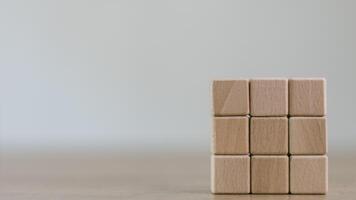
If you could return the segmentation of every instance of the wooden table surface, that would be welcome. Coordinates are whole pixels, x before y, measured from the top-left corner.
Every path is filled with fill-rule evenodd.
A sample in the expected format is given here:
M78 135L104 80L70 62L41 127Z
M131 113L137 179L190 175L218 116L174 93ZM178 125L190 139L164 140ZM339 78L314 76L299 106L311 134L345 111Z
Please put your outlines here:
M0 199L13 200L27 199L26 200L73 199L115 199L148 200L171 199L198 200L202 199L217 200L223 199L250 200L258 199L297 200L301 199L314 200L323 200L356 199L356 155L329 155L329 195L210 195L210 177L209 173L210 165L209 155L205 153L191 155L185 153L179 154L175 153L169 154L112 154L84 154L52 153L50 154L22 154L2 155L1 160L0 195Z

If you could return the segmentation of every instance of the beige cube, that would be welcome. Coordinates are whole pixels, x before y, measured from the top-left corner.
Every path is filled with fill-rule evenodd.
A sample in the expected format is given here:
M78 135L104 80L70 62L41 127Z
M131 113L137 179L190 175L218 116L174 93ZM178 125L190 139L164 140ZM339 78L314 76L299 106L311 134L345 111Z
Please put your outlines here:
M289 191L289 161L288 156L252 156L251 161L251 189L252 193L261 194L287 194Z
M213 154L236 154L245 155L249 154L249 117L214 117L214 130L212 142L213 142Z
M257 155L260 154L281 154L288 155L288 121L287 117L251 117L251 123L250 127L251 131L250 136L251 150L251 154Z
M212 85L213 95L213 108L215 116L220 116L243 115L249 115L249 83L247 79L241 79L239 80L217 80L213 81L213 87Z
M323 78L303 78L299 79L289 79L289 91L290 95L289 104L290 102L289 109L289 114L292 116L322 116L326 115L326 80Z
M327 153L327 134L326 117L291 117L289 120L289 130L290 138L289 136L290 142L289 140L290 146L290 154L295 155L295 154L318 155L322 155Z
M250 82L250 86L251 116L287 116L288 112L288 79L251 79Z
M328 160L327 156L291 156L290 161L290 192L293 194L326 194L328 190Z
M225 193L237 193L246 194L250 192L250 156L233 156L213 155L211 159L211 189L212 193L222 194Z

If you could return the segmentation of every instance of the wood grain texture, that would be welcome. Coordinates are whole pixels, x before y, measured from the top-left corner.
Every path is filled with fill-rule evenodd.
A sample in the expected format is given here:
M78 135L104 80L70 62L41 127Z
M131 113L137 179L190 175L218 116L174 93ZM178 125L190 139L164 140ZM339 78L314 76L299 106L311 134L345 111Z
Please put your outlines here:
M288 79L251 79L250 82L250 90L251 116L286 116L288 113Z
M255 155L262 154L283 154L288 155L288 119L285 117L251 117L250 133L251 153Z
M289 161L288 156L251 156L251 189L252 193L265 193L287 194L289 191Z
M212 89L213 97L213 107L214 115L218 116L231 115L249 115L249 83L247 79L240 79L238 80L217 80L213 81Z
M303 78L299 79L289 79L289 114L292 116L322 116L326 115L326 80L323 78Z
M245 155L249 154L249 117L214 117L214 130L212 142L213 150L213 154L236 154Z
M293 200L351 200L356 198L356 152L352 151L340 154L332 151L329 160L329 189L327 195L261 195L212 195L210 189L211 182L209 174L211 169L210 162L210 156L207 152L185 151L172 153L167 151L153 152L148 151L138 152L82 152L71 151L65 152L52 152L48 151L34 152L19 152L15 154L3 150L1 154L0 199L9 200L52 200L56 199L75 200L159 200L167 199L172 200Z
M327 132L326 117L291 117L289 120L289 126L290 124L289 130L290 138L289 136L290 142L289 140L290 146L290 153L294 155L296 154L317 155L322 155L327 153Z
M290 192L293 194L323 194L327 193L328 189L328 160L327 156L291 156L290 161Z
M213 155L211 159L211 189L212 193L219 193L223 194L230 193L250 193L250 156L231 156Z

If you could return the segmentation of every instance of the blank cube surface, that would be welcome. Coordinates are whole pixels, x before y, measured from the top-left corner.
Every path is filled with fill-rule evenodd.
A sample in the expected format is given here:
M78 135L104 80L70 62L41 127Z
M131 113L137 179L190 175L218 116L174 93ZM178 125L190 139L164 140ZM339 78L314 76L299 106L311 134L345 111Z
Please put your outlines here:
M213 154L249 154L249 121L248 117L214 117L214 123L213 148Z
M261 78L263 79L215 80L212 85L213 111L213 126L211 166L211 192L218 194L308 194L326 194L328 189L328 159L326 155L327 150L326 101L326 80L322 78L295 78L291 79L279 78Z
M251 165L251 189L252 193L281 193L285 194L289 192L289 161L288 156L252 156Z
M242 79L240 80L217 80L213 82L213 105L214 115L218 116L229 115L245 115L249 114L249 85L248 80Z
M212 182L211 189L213 193L250 193L250 160L249 156L224 156L216 155L212 157L212 161L211 159L212 164L211 173Z
M314 78L316 79L293 79L289 80L289 86L290 98L289 103L290 101L289 114L292 116L321 116L326 115L326 83L325 79L319 78L320 79Z
M254 79L250 81L250 89L251 95L250 93L251 105L251 116L286 116L288 113L288 79Z
M250 132L251 152L253 154L283 154L288 155L288 119L285 117L252 117L251 120L251 134Z
M289 125L290 135L290 154L308 154L321 155L327 153L327 136L326 117L292 117L288 120L290 121Z
M328 169L327 164L328 160L327 156L291 156L290 167L290 192L293 194L323 194L327 193L328 187L327 185L328 181Z

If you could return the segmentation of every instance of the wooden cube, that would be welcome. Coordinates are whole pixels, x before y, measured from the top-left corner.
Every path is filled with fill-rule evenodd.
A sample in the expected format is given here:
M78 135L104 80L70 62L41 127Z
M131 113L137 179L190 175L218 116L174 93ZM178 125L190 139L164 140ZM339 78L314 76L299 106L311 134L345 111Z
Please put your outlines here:
M213 105L214 115L217 116L242 115L249 115L249 83L247 79L241 79L239 80L215 80L213 83Z
M287 116L288 112L288 79L254 79L250 81L250 90L251 116Z
M250 157L245 155L246 156L213 155L211 159L211 184L212 182L211 189L212 193L219 193L223 194L230 193L245 193L245 194L250 192Z
M288 156L252 156L251 161L251 189L252 193L279 194L287 194L289 191L289 161Z
M290 161L290 192L293 194L323 194L327 193L328 189L328 159L325 155L323 156L291 156Z
M326 80L322 78L306 79L289 79L289 91L290 95L289 104L290 102L289 109L289 114L292 116L322 116L326 115Z
M249 154L249 117L214 117L214 130L212 142L213 150L213 154L245 154L245 155Z
M283 154L288 155L288 119L285 117L251 117L250 133L251 153L255 155L260 154Z
M301 154L322 155L327 153L327 136L326 117L291 117L289 120L290 148L290 154Z

